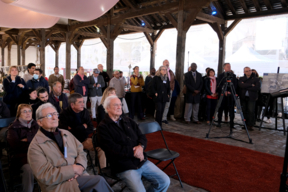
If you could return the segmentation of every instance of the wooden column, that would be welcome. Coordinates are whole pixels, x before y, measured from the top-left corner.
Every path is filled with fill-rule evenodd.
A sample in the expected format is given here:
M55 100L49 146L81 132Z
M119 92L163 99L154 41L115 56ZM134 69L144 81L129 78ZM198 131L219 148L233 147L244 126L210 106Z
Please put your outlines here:
M55 48L54 52L55 50L55 68L56 66L59 67L59 49L61 45L61 42L58 42L54 44Z
M45 77L45 54L46 38L45 29L41 29L41 38L40 53L40 68L42 69L43 73L43 77Z
M107 72L110 77L112 77L113 73L113 69L114 53L114 41L115 39L113 38L111 33L113 32L114 26L110 25L108 25L107 30L107 62L106 60L107 66Z
M2 43L1 50L1 56L2 62L2 66L5 66L5 50L4 43Z
M11 66L11 48L13 43L11 40L8 45L8 66Z
M81 65L81 47L77 49L77 67L78 69Z
M219 51L218 64L217 75L220 75L223 71L224 70L223 67L225 61L226 47L226 34L225 36L224 34L223 39L219 39ZM227 26L227 22L225 20L225 24L222 24L221 26L221 30L224 31Z
M150 56L150 70L153 68L155 68L155 58L157 47L157 42L154 42L152 46L151 45Z
M70 40L71 32L66 32L66 67L65 65L66 71L66 78L64 79L70 79L71 77L71 44Z
M22 55L22 65L24 66L26 64L25 61L26 57L25 59L26 54L25 56L26 52L26 47L22 47L22 51L21 49Z
M21 44L20 46L18 42L17 47L17 65L20 66L21 64ZM18 41L19 41L19 40L18 39Z

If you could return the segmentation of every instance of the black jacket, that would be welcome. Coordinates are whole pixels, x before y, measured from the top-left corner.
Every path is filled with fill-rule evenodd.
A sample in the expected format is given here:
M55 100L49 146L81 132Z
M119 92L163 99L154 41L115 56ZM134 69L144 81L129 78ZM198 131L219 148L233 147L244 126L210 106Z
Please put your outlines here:
M107 87L108 82L109 84L110 78L108 74L108 73L103 71L102 73L101 71L99 75L103 76L105 82L105 86L103 87L102 88L102 93L104 93L104 92Z
M224 72L218 76L217 81L217 85L216 92L217 92L219 97L221 96L222 88L225 83L226 83L225 72ZM236 92L237 94L238 82L238 81L235 74L233 74L232 77L232 82L234 86ZM230 86L229 88L228 86L227 91L231 92Z
M151 87L153 95L154 96L153 99L155 102L169 102L170 90L170 82L168 76L166 82L162 80L160 76L155 76L152 80L152 85ZM155 96L156 92L158 94L157 97Z
M151 75L147 75L149 76L146 76L145 81L144 89L146 93L148 89L148 85L151 80L152 82L153 77Z
M243 99L245 98L245 95L248 90L250 101L256 101L258 98L258 92L260 89L260 82L259 78L256 77L254 73L253 72L249 79L247 76L245 75L239 79L239 83L238 84L240 88L240 98ZM256 86L252 86L253 83Z
M10 116L10 111L6 104L2 101L0 101L0 118L9 118Z
M82 80L80 76L77 74L76 74L73 79L74 87L75 94L76 93L78 93L85 97L88 96L88 86L90 82L89 78L87 78L84 74L84 80ZM87 87L86 88L86 92L84 94L83 91L83 86Z
M60 112L68 107L68 99L66 95L67 94L62 93L59 97L59 100L62 101L62 108L60 107L59 102L60 101L56 101L56 99L53 93L53 90L49 95L49 97L48 101L56 107L58 113L60 113Z
M70 105L69 107L68 107L60 113L59 120L59 128L65 129L69 131L82 143L84 141L88 138L88 135L92 133L94 129L91 118L89 112L85 107L84 110L79 113L80 114L81 124L78 122L77 121L76 115L74 111L72 109ZM87 124L87 128L84 127L83 124ZM70 130L68 129L68 125L71 129Z
M127 170L136 169L140 168L144 163L147 159L146 155L144 154L145 159L141 163L139 159L134 157L134 153L133 148L139 144L144 145L144 148L146 148L147 142L146 136L142 134L137 124L131 119L129 117L121 116L122 120L120 120L121 127L110 118L107 113L104 119L97 128L97 131L96 131L98 143L102 150L104 151L109 163L111 164L111 168L113 173L119 173Z
M97 114L96 118L97 122L97 125L99 125L101 121L105 118L106 113L104 108L102 104L98 106L97 109Z
M204 81L204 86L206 95L212 95L211 88L210 89L211 84L211 80L210 82L211 79L208 77L206 77ZM217 77L216 80L215 84L216 82L216 89L217 87Z
M34 79L33 77L31 80L27 81L26 86L27 84L27 89L37 89L38 87L42 87L46 88L46 89L49 94L49 87L48 82L43 76L41 77L40 77L39 81Z
M15 81L15 83L13 83L10 74L8 77L3 80L3 89L5 93L3 97L3 101L7 104L12 105L10 106L15 105L18 103L20 96L25 89L26 91L27 87L25 82L20 76L16 76ZM24 88L21 88L17 85L20 84L24 85Z
M184 84L185 84L187 89L186 96L186 103L193 103L195 104L200 103L201 95L200 96L203 85L203 81L202 76L199 72L196 71L196 84L195 82L191 71L186 73L185 74L185 80ZM196 95L191 95L193 94L195 90L201 91Z

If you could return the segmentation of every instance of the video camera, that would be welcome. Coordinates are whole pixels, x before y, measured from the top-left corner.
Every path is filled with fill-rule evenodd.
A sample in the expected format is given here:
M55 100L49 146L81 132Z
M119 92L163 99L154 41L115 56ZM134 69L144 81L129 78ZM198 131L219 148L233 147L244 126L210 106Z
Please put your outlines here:
M224 75L227 81L228 80L232 80L234 74L230 71L229 72L225 72Z

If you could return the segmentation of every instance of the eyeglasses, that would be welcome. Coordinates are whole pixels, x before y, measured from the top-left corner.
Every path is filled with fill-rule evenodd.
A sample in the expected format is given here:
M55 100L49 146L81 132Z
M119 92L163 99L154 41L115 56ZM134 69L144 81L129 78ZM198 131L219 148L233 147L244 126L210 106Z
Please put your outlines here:
M114 104L111 106L116 107L122 106L122 104Z
M27 110L29 111L25 110L20 113L22 113L26 114L27 113L32 113L32 110Z
M55 116L59 117L59 113L55 112L53 113L49 113L45 116L39 118L39 119L46 118L50 119L54 116Z

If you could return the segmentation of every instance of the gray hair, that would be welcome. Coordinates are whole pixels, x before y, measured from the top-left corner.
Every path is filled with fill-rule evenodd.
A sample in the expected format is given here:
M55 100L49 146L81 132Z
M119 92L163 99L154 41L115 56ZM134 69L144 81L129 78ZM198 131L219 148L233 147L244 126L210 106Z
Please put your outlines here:
M104 102L103 105L104 108L106 113L108 113L107 110L107 109L110 105L112 99L118 98L118 97L114 95L110 95L112 96L107 97Z
M58 84L56 83L60 83L62 87L62 83L59 81L55 81L52 86L53 88Z
M50 103L49 102L47 103L40 105L36 111L36 120L39 120L42 116L43 118L42 114L42 111L47 108L51 108L50 107L52 108L57 112L56 108Z
M230 63L224 63L223 68L228 64L231 65Z
M118 70L114 71L113 75L114 74L118 73L116 72L120 73Z
M68 99L68 103L70 107L71 103L74 103L75 104L78 98L79 99L84 97L80 94L78 93L74 93L70 95Z

